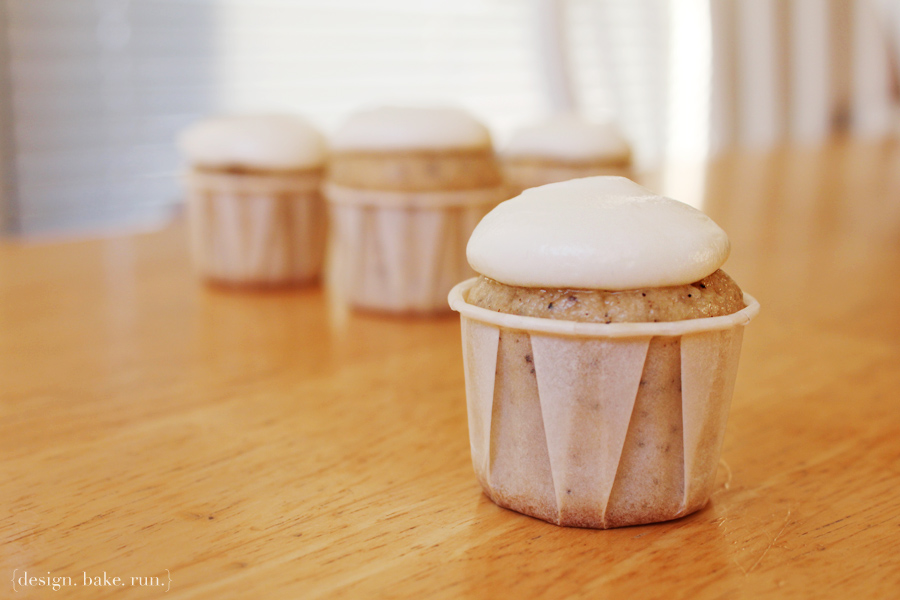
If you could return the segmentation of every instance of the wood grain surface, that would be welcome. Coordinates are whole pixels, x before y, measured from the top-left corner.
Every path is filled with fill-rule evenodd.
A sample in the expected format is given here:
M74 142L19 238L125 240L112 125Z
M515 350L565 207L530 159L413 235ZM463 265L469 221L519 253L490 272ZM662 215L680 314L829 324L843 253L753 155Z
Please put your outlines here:
M716 491L708 508L675 522L605 531L561 528L499 508L480 492L469 458L458 318L406 319L344 313L318 288L253 294L204 288L189 270L184 227L178 224L160 232L63 243L4 242L0 248L0 593L2 598L686 598L899 598L900 582L900 148L837 142L824 149L723 157L704 170L674 169L652 186L672 195L689 188L732 237L733 251L726 270L763 304L760 316L748 327ZM64 587L17 584L24 574Z

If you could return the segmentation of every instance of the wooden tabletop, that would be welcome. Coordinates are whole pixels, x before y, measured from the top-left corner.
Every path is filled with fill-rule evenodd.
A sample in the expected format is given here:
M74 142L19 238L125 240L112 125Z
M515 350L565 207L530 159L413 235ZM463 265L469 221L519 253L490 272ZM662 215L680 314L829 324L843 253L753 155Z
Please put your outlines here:
M0 252L0 598L562 598L896 598L900 597L900 149L889 145L836 143L824 149L728 156L703 169L673 168L653 185L662 192L697 201L731 236L734 251L725 269L763 304L760 316L748 327L717 486L709 507L679 521L606 531L561 528L496 507L479 491L469 457L458 318L405 319L343 313L318 288L264 293L238 293L205 288L189 272L183 226L152 233L66 243L5 242Z

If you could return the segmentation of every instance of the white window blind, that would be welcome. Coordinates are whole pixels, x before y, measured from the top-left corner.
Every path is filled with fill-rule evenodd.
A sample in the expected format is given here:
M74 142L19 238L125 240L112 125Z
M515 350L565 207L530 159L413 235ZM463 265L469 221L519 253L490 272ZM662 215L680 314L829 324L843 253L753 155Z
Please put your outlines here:
M572 93L548 94L547 60L539 54L549 0L73 0L0 0L0 219L6 230L28 233L64 229L91 229L163 219L180 203L179 160L173 142L179 129L209 113L301 112L329 133L348 113L370 104L455 104L469 109L490 125L500 145L513 128L540 117L563 97L589 118L616 118L632 141L640 166L652 166L667 156L699 158L708 151L759 139L771 144L790 134L808 140L823 139L850 97L851 120L862 133L890 128L892 119L886 39L900 30L900 12L894 11L894 25L882 27L874 9L892 4L887 0L790 0L786 3L757 0L559 0L564 44L560 54L568 61Z
M299 110L311 116L329 130L362 104L395 103L450 103L465 106L502 131L535 114L540 107L532 47L529 3L520 0L392 1L375 2L339 0L332 2L226 0L220 3L217 37L218 55L216 109L224 111L273 110Z
M168 0L3 0L7 18L3 28L8 41L13 166L16 175L12 206L8 207L11 228L23 232L91 228L158 218L168 214L180 199L177 176L180 167L173 141L180 128L208 113L274 111L304 113L328 132L351 111L382 102L460 104L477 114L502 136L510 128L540 115L543 105L536 73L530 3L517 0L410 1Z
M178 192L174 175L178 167L171 142L177 130L208 110L214 65L213 14L208 3L149 0L129 2L113 0L5 0L5 30L9 51L8 63L16 188L9 212L12 228L25 232L94 227L159 218L177 202Z

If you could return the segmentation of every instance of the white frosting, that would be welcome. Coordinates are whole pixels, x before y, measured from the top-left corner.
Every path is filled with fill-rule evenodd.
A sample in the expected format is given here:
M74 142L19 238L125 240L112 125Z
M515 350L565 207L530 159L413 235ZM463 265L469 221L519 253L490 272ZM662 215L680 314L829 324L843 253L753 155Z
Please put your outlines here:
M503 154L510 157L525 157L548 158L567 161L604 161L617 162L628 159L630 155L629 145L617 127L612 123L592 123L574 116L558 116L518 130L512 136Z
M519 196L498 205L476 227L468 243L467 258L473 270L510 286L617 290L690 284L716 271L727 259L730 248L728 237L708 216L684 203L657 195L623 177L590 177L531 188Z
M487 128L466 112L456 109L438 108L382 107L356 113L350 117L331 139L331 146L338 151L391 151L472 148L489 147L492 143Z
M199 122L186 129L179 137L178 144L182 153L192 164L215 168L234 167L244 167L277 170L287 170L319 167L325 162L326 148L323 136L304 119L295 116L266 116L238 116L210 118Z

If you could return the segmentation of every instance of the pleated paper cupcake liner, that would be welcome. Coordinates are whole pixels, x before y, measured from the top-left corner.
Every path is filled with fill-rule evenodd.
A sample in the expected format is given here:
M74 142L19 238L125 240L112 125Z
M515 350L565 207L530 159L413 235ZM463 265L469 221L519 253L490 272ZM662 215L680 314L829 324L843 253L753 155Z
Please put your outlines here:
M661 521L684 516L703 507L711 495L738 365L743 328L760 309L753 297L745 295L746 308L729 316L662 323L581 323L503 314L470 305L464 300L475 279L457 285L449 295L451 307L461 313L462 334L471 449L475 474L488 496L499 505L561 525L604 528Z
M187 178L189 217L193 260L198 271L210 281L231 285L260 286L304 283L317 279L322 269L327 224L324 202L318 190L318 178L299 175L242 175L206 173L190 173Z
M473 274L465 258L465 250L468 239L480 219L498 203L506 198L506 187L442 192L409 192L360 190L329 184L324 188L329 201L335 253L334 261L340 293L349 304L362 309L399 313L430 313L447 311L446 295L456 282Z

